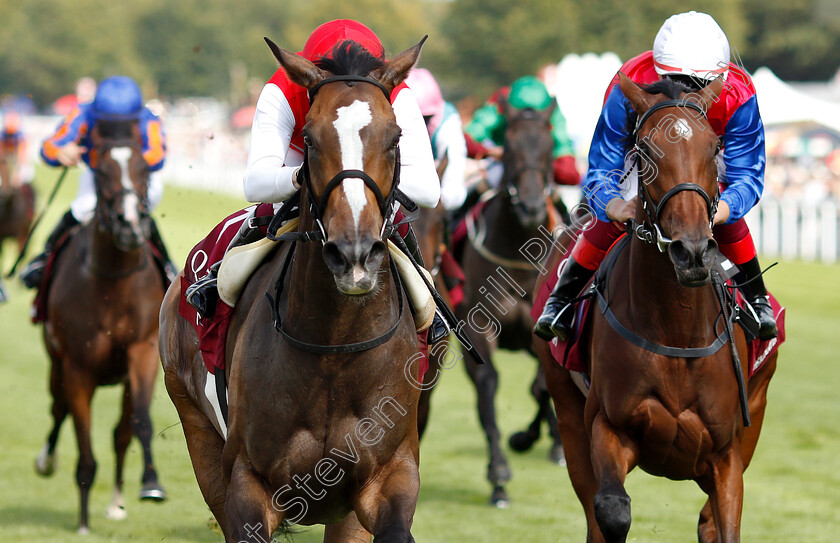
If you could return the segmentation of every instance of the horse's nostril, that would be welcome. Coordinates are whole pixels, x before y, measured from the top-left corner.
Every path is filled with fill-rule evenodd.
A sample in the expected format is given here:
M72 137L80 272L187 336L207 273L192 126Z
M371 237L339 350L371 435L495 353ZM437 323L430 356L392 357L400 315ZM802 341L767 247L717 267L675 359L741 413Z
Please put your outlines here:
M323 247L322 254L325 263L332 273L337 274L344 273L349 267L348 262L336 243L332 241L328 241Z
M704 266L710 266L714 263L718 250L718 246L717 242L713 238L709 238L706 242L702 253L701 260Z
M668 252L673 264L678 268L684 269L690 266L691 255L685 244L682 240L675 240L668 246Z
M386 245L382 240L377 240L372 244L370 249L366 255L362 258L362 264L367 271L374 271L380 267L384 259L387 249Z

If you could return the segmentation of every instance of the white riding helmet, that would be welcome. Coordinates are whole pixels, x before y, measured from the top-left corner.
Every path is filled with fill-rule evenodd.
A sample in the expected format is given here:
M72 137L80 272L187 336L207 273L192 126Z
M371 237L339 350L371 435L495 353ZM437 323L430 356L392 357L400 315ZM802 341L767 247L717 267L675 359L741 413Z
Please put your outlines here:
M726 78L729 69L730 57L730 47L727 37L714 19L708 14L692 11L671 16L666 20L655 37L653 51L654 64L656 72L661 75L678 74L688 75L710 81L722 75Z

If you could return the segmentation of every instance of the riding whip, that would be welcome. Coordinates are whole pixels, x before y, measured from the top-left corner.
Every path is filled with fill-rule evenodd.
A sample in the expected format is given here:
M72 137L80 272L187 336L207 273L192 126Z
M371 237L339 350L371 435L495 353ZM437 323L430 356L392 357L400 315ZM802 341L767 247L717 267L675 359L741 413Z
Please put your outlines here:
M68 171L68 167L65 165L45 205L32 225L18 257L6 278L12 278L18 266L23 259L34 232L56 195Z

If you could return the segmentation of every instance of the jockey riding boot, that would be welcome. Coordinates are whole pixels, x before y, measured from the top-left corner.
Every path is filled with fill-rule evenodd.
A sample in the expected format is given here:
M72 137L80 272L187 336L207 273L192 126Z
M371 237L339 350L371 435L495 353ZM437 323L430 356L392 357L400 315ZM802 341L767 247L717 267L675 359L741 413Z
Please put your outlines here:
M165 276L167 283L172 283L176 278L179 271L177 267L172 261L169 255L158 228L154 219L150 217L151 226L149 240L159 255L155 255L162 272Z
M433 321L428 330L427 343L430 345L434 344L448 336L451 330L442 317L438 309L436 309ZM410 253L410 255L420 266L424 266L424 262L421 254L416 236L410 224L406 235L403 239Z
M595 272L587 269L575 261L573 257L569 256L554 288L547 301L542 313L535 324L534 333L544 340L549 341L556 337L561 341L565 341L571 334L574 317L574 307L570 302L578 295Z
M741 289L744 296L757 315L759 323L759 330L758 337L762 340L768 340L777 336L777 329L773 311L761 273L760 265L757 256L747 262L739 265L740 272L733 279L738 284L746 283Z
M187 288L185 295L186 300L198 313L203 319L213 315L219 298L218 287L218 272L223 260L213 264L206 275L198 279ZM265 237L260 228L251 226L251 220L254 216L255 211L251 211L241 225L239 230L226 249L225 254L235 247L247 245Z
M22 281L27 288L38 288L42 281L46 264L57 244L68 231L79 223L72 214L72 211L67 211L60 220L45 242L44 251L33 258L20 275Z

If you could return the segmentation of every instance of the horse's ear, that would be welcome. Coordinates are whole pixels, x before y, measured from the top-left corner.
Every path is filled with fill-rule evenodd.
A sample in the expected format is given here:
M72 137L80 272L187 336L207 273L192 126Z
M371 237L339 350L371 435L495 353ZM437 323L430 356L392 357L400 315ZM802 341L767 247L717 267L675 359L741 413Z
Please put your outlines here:
M507 120L511 119L517 114L517 110L511 106L509 102L505 93L499 92L497 100L498 104L498 108L501 112L503 117Z
M623 73L619 72L620 87L623 94L630 102L636 114L640 116L646 112L657 100L656 96L647 92Z
M724 84L724 79L722 76L718 76L713 82L700 89L699 91L686 95L686 99L699 100L702 108L707 112L717 100L723 90Z
M95 149L99 147L103 142L103 138L99 129L98 123L94 123L90 133L91 143L91 149Z
M558 106L558 103L556 99L552 99L550 105L544 110L541 113L546 122L550 122L550 120Z
M410 71L418 61L421 49L428 36L428 34L421 39L419 43L389 60L385 65L370 73L371 77L383 84L387 89L392 90L404 81Z
M263 37L275 57L293 82L309 90L326 78L328 74L319 68L313 63L303 57L280 48L269 38Z

